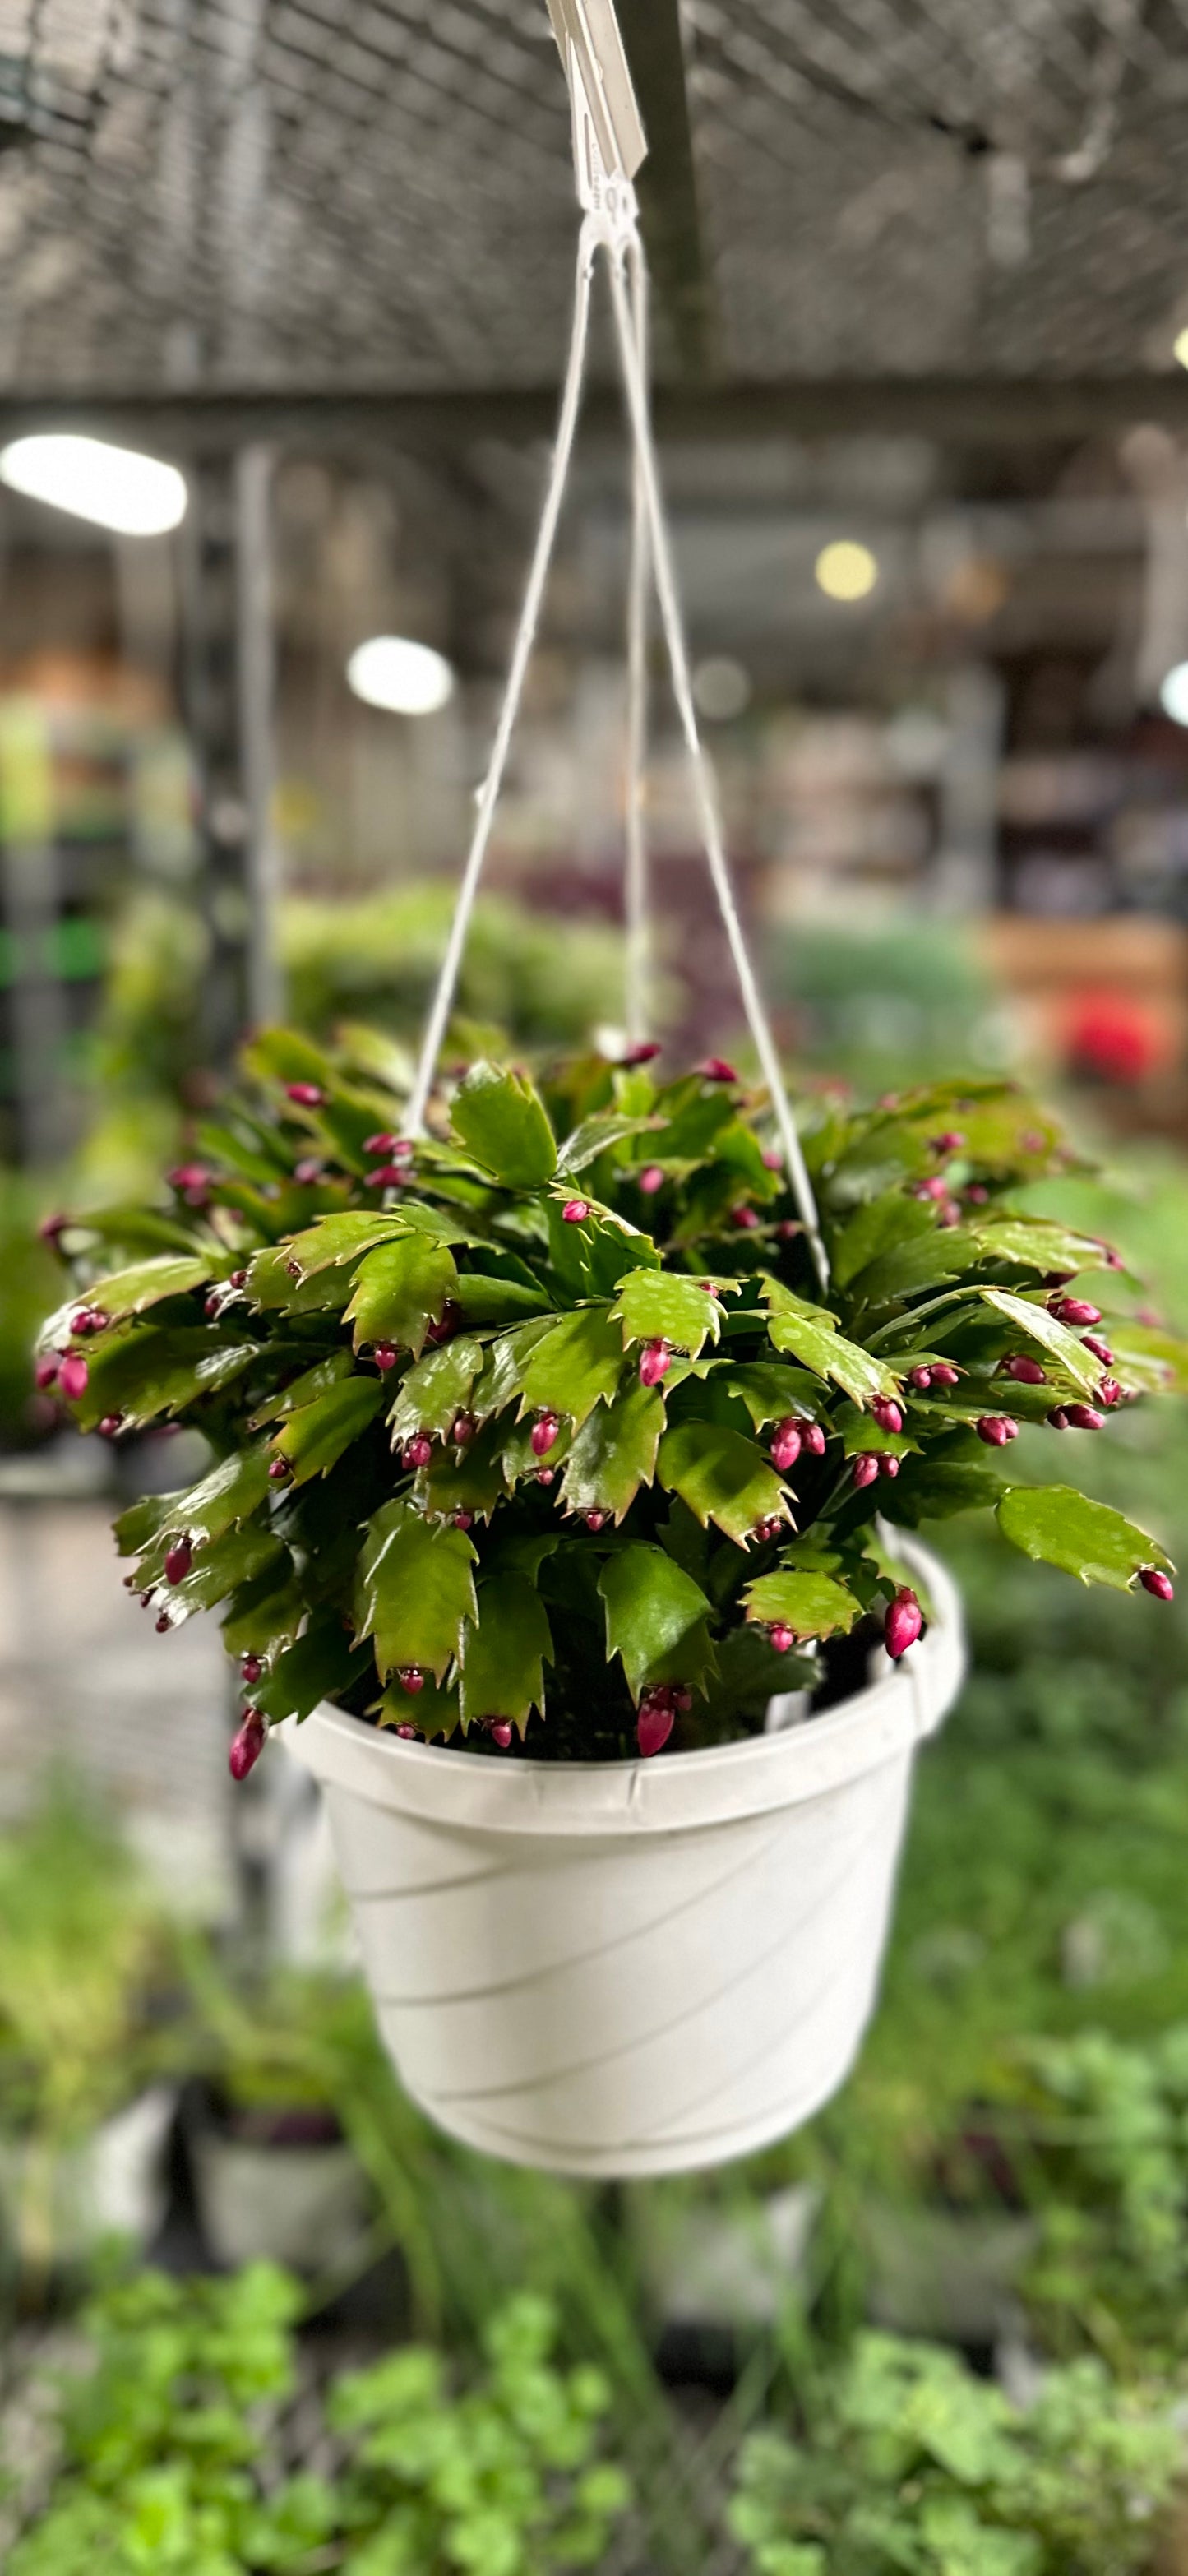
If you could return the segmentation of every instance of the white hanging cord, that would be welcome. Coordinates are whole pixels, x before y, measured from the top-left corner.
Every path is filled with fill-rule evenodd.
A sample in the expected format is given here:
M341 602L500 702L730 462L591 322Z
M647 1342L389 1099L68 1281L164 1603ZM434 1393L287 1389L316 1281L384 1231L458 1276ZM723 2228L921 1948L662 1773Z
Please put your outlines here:
M652 962L649 908L649 876L646 837L646 756L648 705L647 643L652 568L646 493L637 455L632 458L632 517L628 585L626 783L625 830L626 852L625 885L626 958L625 975L625 1026L629 1045L638 1045L650 1035ZM646 383L649 373L648 273L637 239L628 245L632 296L632 317L639 368Z
M489 767L479 793L477 815L446 952L433 997L406 1120L408 1134L417 1139L425 1133L425 1112L453 1002L457 979L502 784L509 747L538 625L577 430L587 349L593 262L598 243L596 233L584 225L578 248L573 324L553 462Z
M828 1287L829 1270L812 1189L783 1080L779 1057L748 953L732 890L712 768L699 736L682 619L662 500L646 379L641 369L622 255L608 245L608 260L617 335L632 429L636 467L643 488L656 581L669 658L673 688L685 738L702 835L750 1029L771 1097L788 1176L823 1289Z

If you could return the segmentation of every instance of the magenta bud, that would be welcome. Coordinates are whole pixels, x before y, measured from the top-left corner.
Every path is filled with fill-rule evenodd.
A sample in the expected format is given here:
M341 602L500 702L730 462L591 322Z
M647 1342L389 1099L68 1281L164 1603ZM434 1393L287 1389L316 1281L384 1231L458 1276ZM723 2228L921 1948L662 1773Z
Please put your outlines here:
M1101 1311L1086 1299L1055 1296L1049 1299L1049 1309L1060 1321L1069 1326L1094 1326L1102 1320Z
M695 1068L705 1080L717 1083L735 1083L739 1078L736 1069L724 1059L711 1055Z
M780 1171L783 1167L783 1153L779 1147L770 1147L763 1150L762 1158L765 1168L772 1171Z
M282 1454L278 1454L271 1461L268 1471L269 1480L279 1484L288 1481L292 1473L289 1460Z
M824 1455L826 1447L826 1434L822 1425L815 1423L810 1423L802 1426L801 1435L803 1449L809 1454L819 1458Z
M893 1480L898 1477L901 1463L899 1457L891 1453L879 1453L878 1459L879 1471L883 1477Z
M59 1355L50 1353L37 1360L34 1371L35 1384L39 1390L45 1391L55 1386L59 1377L60 1363Z
M965 1197L968 1203L975 1206L985 1206L989 1200L989 1190L984 1184L974 1183L967 1186Z
M398 1365L399 1355L398 1348L390 1343L384 1342L375 1346L372 1355L376 1367L382 1375L388 1374Z
M966 1138L962 1132L954 1130L945 1130L930 1140L931 1150L939 1154L957 1153L965 1146Z
M610 1511L596 1507L586 1511L583 1515L586 1527L594 1534L600 1533L612 1517Z
M324 1103L325 1094L320 1085L306 1081L289 1082L284 1086L286 1095L294 1105L312 1108L320 1106Z
M1104 1427L1104 1415L1096 1409L1078 1401L1066 1408L1067 1420L1070 1426L1086 1431L1098 1431Z
M428 1466L432 1457L432 1441L425 1432L419 1431L407 1440L402 1450L402 1463L406 1469L418 1471Z
M547 1488L551 1486L555 1480L556 1470L548 1467L542 1467L537 1470L535 1480L538 1484Z
M512 1724L506 1721L500 1720L491 1722L489 1731L493 1742L502 1749L507 1749L512 1743L514 1730Z
M1098 1400L1102 1406L1110 1410L1123 1400L1123 1390L1119 1381L1111 1375L1102 1377L1098 1389Z
M911 1194L917 1199L923 1201L947 1201L949 1194L948 1184L942 1176L933 1176L918 1181L913 1185Z
M1100 1361L1103 1367L1108 1369L1112 1364L1114 1355L1110 1346L1102 1337L1091 1334L1087 1334L1082 1337L1082 1346Z
M958 1369L950 1363L934 1363L931 1369L932 1384L945 1388L950 1388L958 1385L960 1373Z
M363 1153L384 1158L408 1159L412 1152L412 1144L407 1140L402 1140L393 1131L380 1131L365 1139L363 1147Z
M637 1184L642 1193L653 1196L663 1187L665 1179L665 1174L661 1166L653 1163L642 1168L637 1176Z
M267 1739L268 1727L263 1712L254 1706L245 1711L241 1725L230 1746L228 1760L232 1778L238 1783L246 1779L260 1757Z
M318 1183L323 1176L324 1166L318 1158L308 1157L299 1161L294 1167L294 1178L297 1183L303 1185L313 1185Z
M1058 1406L1051 1409L1045 1417L1048 1426L1061 1431L1067 1430L1069 1426L1069 1417L1066 1409Z
M645 1693L639 1704L636 1730L639 1753L644 1758L651 1758L660 1753L671 1735L675 1720L675 1710L670 1694L657 1691Z
M541 1414L533 1426L530 1437L530 1444L533 1455L539 1459L546 1457L555 1445L559 1434L559 1418L554 1412L546 1411Z
M763 1544L782 1534L786 1526L781 1515L774 1513L762 1517L753 1527L751 1537L757 1543Z
M919 1602L913 1590L903 1586L895 1595L887 1613L884 1628L884 1641L888 1655L897 1661L919 1638L923 1625L923 1616Z
M110 1439L117 1438L123 1427L124 1417L118 1412L104 1416L98 1426L101 1436Z
M760 1223L760 1218L754 1206L743 1204L731 1210L731 1222L740 1229L748 1231L756 1229Z
M186 1163L171 1170L166 1176L169 1186L184 1196L192 1192L206 1191L211 1177L205 1166L198 1163Z
M70 1353L62 1359L58 1374L58 1385L63 1396L70 1401L77 1401L85 1393L89 1379L88 1363L81 1355Z
M1163 1571L1154 1567L1146 1567L1139 1570L1139 1581L1143 1588L1154 1597L1169 1603L1174 1597L1174 1588L1170 1579Z
M653 1041L639 1041L628 1047L619 1060L622 1065L629 1067L642 1065L655 1060L663 1052L662 1043Z
M37 1228L38 1238L56 1249L61 1234L70 1226L71 1220L65 1213L57 1212L49 1215L41 1221Z
M173 1542L165 1556L164 1565L165 1578L172 1586L181 1583L189 1573L193 1557L193 1545L189 1536L185 1534Z
M1002 1361L1002 1373L1016 1382L1025 1384L1038 1385L1046 1383L1046 1373L1037 1361L1025 1354L1014 1354Z
M903 1429L903 1416L900 1406L894 1399L881 1395L873 1398L871 1404L872 1417L880 1429L891 1435L898 1435Z
M933 1373L929 1367L921 1365L913 1368L909 1373L908 1383L916 1392L928 1392L933 1381Z
M584 1222L590 1213L589 1203L583 1199L575 1198L565 1203L562 1209L563 1221L573 1224Z
M409 1665L397 1669L396 1677L402 1689L410 1695L418 1695L424 1688L426 1675L423 1669L415 1665Z
M785 1623L777 1622L769 1628L769 1642L774 1651L782 1655L790 1651L796 1641L794 1630Z
M639 1362L639 1382L645 1387L652 1387L660 1383L670 1369L672 1358L671 1348L665 1339L657 1339L643 1346Z
M234 1290L242 1290L247 1281L248 1274L246 1269L241 1268L231 1273L227 1285Z
M450 1522L452 1526L466 1532L472 1527L474 1516L471 1512L463 1508L459 1508L450 1515Z
M366 1186L370 1188L399 1188L404 1186L409 1176L407 1164L387 1163L366 1174Z
M172 1624L167 1613L162 1610L155 1622L156 1632L160 1634L168 1633Z
M248 1687L256 1684L262 1677L265 1667L261 1657L253 1653L248 1653L241 1658L240 1671L241 1679Z
M472 1413L462 1410L455 1416L451 1428L451 1440L455 1446L461 1448L467 1446L475 1436L477 1425L476 1419Z
M802 1233L803 1229L799 1220L785 1219L779 1222L776 1228L777 1238L782 1241L792 1241Z
M879 1472L879 1462L877 1456L871 1453L858 1453L853 1460L853 1480L856 1487L860 1489L867 1487L877 1479Z
M418 1731L416 1727L407 1723L400 1723L394 1730L396 1736L400 1739L413 1742L417 1739Z
M787 1473L796 1463L801 1453L802 1441L801 1426L796 1419L789 1417L777 1424L770 1446L770 1454L774 1465L781 1474Z
M1002 1447L1014 1440L1018 1434L1018 1423L1009 1417L1001 1415L987 1415L979 1418L975 1425L977 1436L987 1445Z

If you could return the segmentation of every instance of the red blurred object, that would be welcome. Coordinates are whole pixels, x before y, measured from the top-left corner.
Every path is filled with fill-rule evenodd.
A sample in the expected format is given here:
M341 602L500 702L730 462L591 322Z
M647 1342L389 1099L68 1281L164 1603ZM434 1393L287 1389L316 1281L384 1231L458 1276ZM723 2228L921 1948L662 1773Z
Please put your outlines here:
M1083 992L1070 999L1064 1019L1063 1040L1070 1070L1091 1078L1123 1086L1138 1086L1166 1066L1168 1059L1168 1033L1160 1015L1131 994L1119 989L1102 988Z

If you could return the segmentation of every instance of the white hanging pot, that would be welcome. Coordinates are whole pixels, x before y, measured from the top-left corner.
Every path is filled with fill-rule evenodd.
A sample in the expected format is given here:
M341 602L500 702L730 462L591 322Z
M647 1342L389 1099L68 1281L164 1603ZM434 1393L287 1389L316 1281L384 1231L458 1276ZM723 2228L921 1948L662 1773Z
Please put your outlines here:
M324 1787L334 1843L382 2033L405 2089L440 2126L468 2145L519 2163L573 2175L645 2176L704 2166L758 2149L802 2123L836 2090L852 2064L876 1995L917 1742L940 1726L965 1668L959 1604L949 1577L925 1550L902 1539L899 1550L923 1575L937 1615L923 1640L853 1699L786 1731L654 1760L581 1765L486 1758L398 1739L326 1704L281 1735Z

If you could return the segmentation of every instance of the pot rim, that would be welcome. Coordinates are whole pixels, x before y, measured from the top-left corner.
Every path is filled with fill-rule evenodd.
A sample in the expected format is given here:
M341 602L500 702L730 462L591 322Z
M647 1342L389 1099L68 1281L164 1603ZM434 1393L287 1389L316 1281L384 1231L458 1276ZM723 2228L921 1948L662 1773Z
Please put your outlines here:
M517 1760L505 1766L444 1747L399 1738L324 1701L305 1721L285 1720L277 1731L291 1753L324 1784L347 1790L370 1804L413 1814L448 1829L507 1834L634 1838L637 1834L694 1830L823 1797L869 1771L899 1760L939 1727L964 1676L965 1650L959 1594L944 1567L921 1542L896 1535L902 1557L926 1580L937 1614L923 1639L876 1681L826 1713L780 1731L654 1759L575 1763Z

